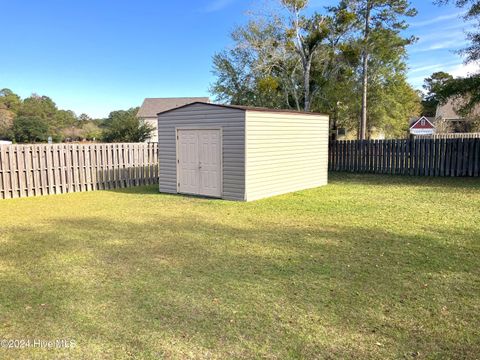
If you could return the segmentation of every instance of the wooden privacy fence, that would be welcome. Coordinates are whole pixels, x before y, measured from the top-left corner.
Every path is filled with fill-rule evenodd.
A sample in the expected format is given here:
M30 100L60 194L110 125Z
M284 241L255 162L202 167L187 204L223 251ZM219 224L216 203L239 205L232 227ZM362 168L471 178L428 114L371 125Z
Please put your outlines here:
M154 184L158 183L158 160L157 151L158 147L156 143L123 143L119 144L78 144L0 145L0 199L45 195L98 190L114 189L141 185Z
M397 140L346 141L331 142L329 146L329 171L344 171L366 173L391 174L422 176L465 176L476 177L480 176L480 139L431 139Z

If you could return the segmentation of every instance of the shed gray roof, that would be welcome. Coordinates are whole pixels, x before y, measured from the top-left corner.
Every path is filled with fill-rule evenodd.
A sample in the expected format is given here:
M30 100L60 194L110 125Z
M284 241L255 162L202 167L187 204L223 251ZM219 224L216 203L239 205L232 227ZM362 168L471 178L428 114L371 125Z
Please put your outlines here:
M179 107L192 103L198 102L202 102L209 103L210 101L208 97L186 97L182 98L146 98L143 103L137 114L137 117L144 118L153 117L151 118L156 118L158 113L163 112Z
M163 111L158 113L158 115L169 112L173 110L186 107L195 104L199 104L208 105L216 107L226 108L247 111L269 112L276 113L289 113L296 114L317 115L328 116L328 114L311 112L306 112L294 110L284 109L275 109L259 107L236 105L216 104L208 102L197 101L197 102L190 103L174 108Z

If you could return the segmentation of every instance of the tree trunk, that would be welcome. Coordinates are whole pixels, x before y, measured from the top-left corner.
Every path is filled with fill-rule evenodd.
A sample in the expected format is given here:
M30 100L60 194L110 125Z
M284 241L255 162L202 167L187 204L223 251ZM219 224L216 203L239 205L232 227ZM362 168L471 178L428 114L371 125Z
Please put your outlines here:
M297 53L300 55L302 63L303 71L304 93L303 91L304 99L304 111L306 112L310 111L311 102L310 85L310 76L311 66L312 52L308 52L303 41L300 31L300 8L295 5L294 10L294 23L297 41L296 46Z
M368 89L368 65L369 55L368 46L370 29L371 13L371 4L369 0L367 1L365 16L364 40L362 72L363 81L362 92L362 107L360 125L360 129L359 140L366 140L367 130L367 111Z
M368 55L366 52L363 56L363 76L362 99L361 119L360 128L360 140L366 140L367 118L367 110L368 88Z
M307 60L304 66L304 94L305 98L304 103L304 111L309 113L311 105L310 92L310 75L311 67L310 60Z

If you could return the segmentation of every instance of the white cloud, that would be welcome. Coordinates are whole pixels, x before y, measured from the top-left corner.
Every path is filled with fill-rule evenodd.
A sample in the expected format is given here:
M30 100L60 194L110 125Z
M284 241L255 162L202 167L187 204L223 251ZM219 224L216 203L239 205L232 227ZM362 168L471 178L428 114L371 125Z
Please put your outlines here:
M480 72L480 63L473 63L465 64L460 62L461 60L451 62L433 65L427 65L420 67L413 67L409 72L408 82L415 88L419 89L421 88L425 78L429 76L434 72L443 71L448 73L455 77L463 77Z
M465 40L459 41L456 39L451 39L453 40L448 40L435 43L434 43L427 47L422 50L425 51L436 50L445 49L453 49L457 48L465 43Z
M410 52L412 53L427 52L431 51L448 49L452 50L456 50L462 47L466 44L466 40L464 39L450 39L452 40L447 40L434 43L431 44L427 46L425 45L421 46L415 46Z
M233 3L236 0L213 0L208 4L204 10L205 12L210 13L219 11L224 9Z
M435 41L442 39L442 40L449 39L465 39L465 30L463 26L460 28L432 29L427 33L423 34L417 34L418 38L418 42L414 43L417 45L428 42Z
M433 72L437 71L441 71L443 69L447 66L460 65L460 61L458 60L457 60L445 63L437 63L429 65L418 66L412 65L414 66L410 66L409 74L419 73L425 73L429 71Z
M410 23L410 27L420 27L425 26L452 19L461 17L464 13L460 12L455 13L446 15L442 15L426 20L414 22Z
M473 74L478 73L480 72L480 63L478 62L470 62L472 63L464 64L460 64L453 67L448 70L447 72L449 72L452 76L457 77L466 77Z

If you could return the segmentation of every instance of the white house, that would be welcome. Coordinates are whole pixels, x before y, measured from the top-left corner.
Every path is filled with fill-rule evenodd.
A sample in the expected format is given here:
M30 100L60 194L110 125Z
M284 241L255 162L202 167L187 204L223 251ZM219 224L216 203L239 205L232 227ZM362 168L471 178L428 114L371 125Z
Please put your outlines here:
M150 137L146 142L158 142L157 120L158 120L157 114L166 111L179 107L192 103L197 102L210 102L209 98L205 97L190 97L186 98L146 98L144 101L137 114L137 117L141 122L150 124L154 129L152 132Z

